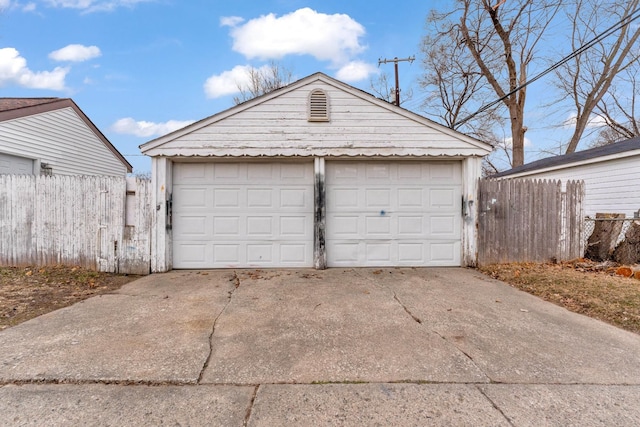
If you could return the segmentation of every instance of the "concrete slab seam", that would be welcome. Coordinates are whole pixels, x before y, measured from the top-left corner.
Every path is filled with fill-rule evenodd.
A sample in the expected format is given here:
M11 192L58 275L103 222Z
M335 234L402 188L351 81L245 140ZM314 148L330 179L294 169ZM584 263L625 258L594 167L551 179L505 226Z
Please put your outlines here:
M240 286L240 279L235 270L231 279L229 280L234 283L234 287L228 294L228 301L220 312L215 318L213 323L211 332L208 338L209 348L209 352L207 357L196 382L197 384L201 383L204 373L210 363L213 351L212 339L215 333L217 323L219 319L226 310L230 303L235 292Z
M257 395L258 391L259 391L260 385L256 385L254 388L245 416L243 423L243 427L247 427L249 424L253 409Z
M22 380L0 381L0 388L6 386L43 385L76 385L80 386L93 385L105 385L128 386L142 386L153 387L176 386L191 386L200 385L193 381L158 381L136 380L88 380L66 379L30 379L28 380ZM216 384L219 385L237 386L235 384Z
M494 408L494 409L500 413L509 424L510 425L515 427L515 425L512 421L503 411L485 392L480 385L476 384L475 387L489 402Z

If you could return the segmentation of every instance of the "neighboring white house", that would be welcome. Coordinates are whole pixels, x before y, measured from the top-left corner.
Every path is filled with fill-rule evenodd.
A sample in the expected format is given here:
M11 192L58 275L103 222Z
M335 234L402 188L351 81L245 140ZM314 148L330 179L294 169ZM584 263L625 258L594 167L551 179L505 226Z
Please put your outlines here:
M177 268L291 267L409 266L458 266L476 264L477 181L481 173L481 159L492 150L489 145L466 136L320 73L316 73L275 91L251 100L142 145L141 151L152 158L152 181L157 225L152 236L153 249L152 271L157 272Z
M584 180L585 184L584 212L586 216L595 217L595 213L623 213L628 217L633 217L634 213L640 211L640 136L631 139L595 148L543 159L511 169L493 176L497 178L523 178L560 180L564 183L568 180Z
M5 174L105 175L116 176L123 176L132 171L132 167L73 101L67 98L0 98L0 173Z

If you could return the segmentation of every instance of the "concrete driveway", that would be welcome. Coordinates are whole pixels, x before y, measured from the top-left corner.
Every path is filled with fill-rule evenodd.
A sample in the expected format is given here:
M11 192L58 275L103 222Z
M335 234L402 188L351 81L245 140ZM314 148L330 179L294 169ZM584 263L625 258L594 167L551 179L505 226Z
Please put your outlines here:
M142 278L114 293L93 298L0 332L0 425L204 425L239 426L322 425L468 425L543 426L640 425L640 336L564 310L468 269L403 269L251 270L194 272L179 271Z

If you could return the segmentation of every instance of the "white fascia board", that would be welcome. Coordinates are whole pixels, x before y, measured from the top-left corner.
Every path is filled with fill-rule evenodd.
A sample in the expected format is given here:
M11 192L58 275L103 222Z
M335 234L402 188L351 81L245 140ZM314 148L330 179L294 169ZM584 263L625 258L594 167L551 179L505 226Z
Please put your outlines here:
M160 147L149 151L144 154L153 157L198 157L202 158L227 157L247 158L256 157L446 157L451 158L482 157L486 156L483 149L450 149L392 148L385 149L375 148L311 148L307 149L293 148L257 148L253 149L241 148L213 149L186 148L172 149L164 149Z

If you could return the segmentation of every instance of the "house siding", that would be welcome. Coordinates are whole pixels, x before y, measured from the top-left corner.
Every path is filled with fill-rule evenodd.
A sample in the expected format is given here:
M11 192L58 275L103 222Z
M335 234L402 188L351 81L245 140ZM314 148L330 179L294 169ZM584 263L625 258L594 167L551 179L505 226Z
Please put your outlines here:
M52 166L54 174L65 175L93 175L124 176L128 171L123 164L103 143L77 114L71 107L0 122L0 145L2 151L9 154L37 159Z
M284 93L268 101L238 112L181 136L159 147L150 149L147 155L181 155L192 156L215 155L345 156L382 156L389 155L420 156L485 156L485 148L475 147L456 136L450 135L435 125L431 127L422 122L375 104L381 101L365 94L365 98L359 97L321 81L315 81L289 92ZM307 104L309 92L318 89L323 90L328 95L330 110L330 122L309 122Z
M585 215L593 216L597 213L623 213L629 217L640 208L640 156L635 156L582 165L568 166L562 169L537 173L531 172L517 176L517 178L547 179L560 180L564 183L569 180L585 180L585 190L584 209Z

